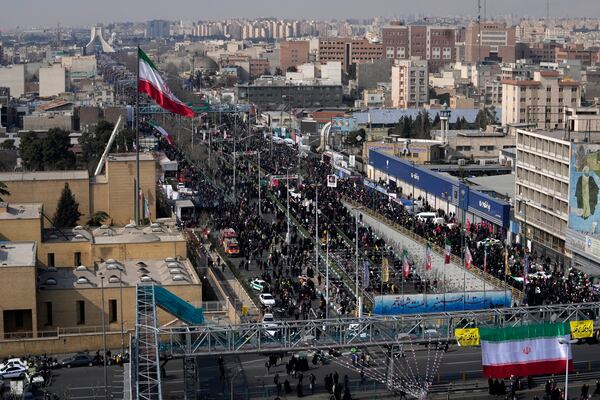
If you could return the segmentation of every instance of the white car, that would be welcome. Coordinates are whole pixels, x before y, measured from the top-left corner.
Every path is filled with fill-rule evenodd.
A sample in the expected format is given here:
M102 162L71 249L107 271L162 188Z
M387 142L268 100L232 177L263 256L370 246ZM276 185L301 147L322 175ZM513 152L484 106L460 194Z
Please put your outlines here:
M277 330L279 327L277 323L275 321L273 314L269 313L265 313L263 317L262 322L263 327L264 327L268 335L269 335L273 337L276 335Z
M477 242L477 246L478 248L482 246L487 246L491 247L495 245L500 245L501 243L501 241L497 239L493 238L488 238Z
M27 369L28 367L27 363L23 360L19 358L10 358L12 359L8 359L5 363L1 363L0 366L0 370L13 366L21 366Z
M251 288L258 291L262 292L267 286L268 288L268 283L261 279L255 278L257 279L253 279L250 283Z
M28 368L22 365L16 364L8 365L0 369L0 378L4 379L25 378L28 372Z
M262 305L267 307L271 307L275 305L276 302L274 297L269 293L263 293L259 295L259 299Z

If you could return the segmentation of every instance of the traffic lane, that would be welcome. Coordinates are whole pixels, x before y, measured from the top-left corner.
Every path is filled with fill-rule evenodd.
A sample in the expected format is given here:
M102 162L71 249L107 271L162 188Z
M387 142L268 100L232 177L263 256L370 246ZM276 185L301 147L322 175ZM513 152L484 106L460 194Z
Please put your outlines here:
M198 358L199 386L201 391L225 393L231 384L230 375L239 370L243 371L235 376L234 387L239 390L246 388L257 390L265 386L270 387L274 385L274 375L278 374L282 383L287 379L293 384L297 380L287 375L285 364L291 357L291 352L267 371L265 364L268 356L245 355L234 357L224 357L227 379L221 380L216 356ZM437 357L441 356L438 370L434 372L433 360L436 355L432 347L429 351L425 346L416 345L412 348L406 346L404 363L413 367L416 372L423 376L428 373L434 375L434 383L466 380L483 380L481 362L481 349L476 347L457 347L452 345L447 353L438 352ZM337 371L341 380L346 374L351 381L360 380L360 369L350 366L351 360L348 352L324 365L315 366L308 359L310 370L303 373L305 378L312 372L317 380L317 386L322 387L324 376ZM587 372L590 366L594 370L600 369L600 345L581 344L572 346L576 371ZM167 366L167 378L162 381L167 394L171 392L174 396L183 393L183 374L180 360L171 360ZM387 361L382 349L371 349L371 367L364 368L367 382L382 376L382 361Z
M95 396L100 397L104 392L104 381L103 366L87 367L63 368L52 371L52 381L48 389L51 393L57 394L60 398L79 399L91 399ZM114 399L123 399L123 369L129 367L128 363L123 366L107 366L107 384Z

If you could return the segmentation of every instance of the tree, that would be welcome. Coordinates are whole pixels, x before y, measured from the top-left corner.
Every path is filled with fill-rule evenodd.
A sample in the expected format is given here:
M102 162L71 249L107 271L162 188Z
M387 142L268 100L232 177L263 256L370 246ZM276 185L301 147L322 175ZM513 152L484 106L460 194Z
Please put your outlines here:
M8 139L0 143L0 149L7 150L15 150L16 148L14 142L15 144L15 140L13 139Z
M4 200L2 196L9 196L10 194L5 183L0 181L0 202L3 202Z
M63 170L75 168L75 156L71 149L69 133L63 129L54 128L49 130L46 138L39 138L32 132L28 132L22 137L20 147L20 154L24 165L27 169L34 170L51 170L58 169Z
M81 214L78 209L79 205L75 199L69 187L68 183L66 183L61 194L53 220L54 225L59 228L63 228L76 226Z
M84 132L79 140L81 149L81 157L83 162L90 168L94 168L104 151L114 127L109 121L100 120L93 132ZM119 151L129 151L133 150L133 144L135 140L135 133L129 128L125 128L117 133L111 150L116 149Z
M100 226L108 219L110 219L110 217L106 212L102 211L96 211L87 223L87 225L92 226Z
M436 114L432 123L432 127L435 129L440 129L441 127L441 119L439 113L436 113Z

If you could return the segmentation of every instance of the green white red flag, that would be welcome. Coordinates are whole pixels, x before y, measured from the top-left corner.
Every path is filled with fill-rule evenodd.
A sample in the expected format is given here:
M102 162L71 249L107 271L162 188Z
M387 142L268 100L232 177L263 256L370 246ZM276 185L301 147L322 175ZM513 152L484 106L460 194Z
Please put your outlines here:
M404 278L408 278L410 271L410 266L408 260L408 254L407 250L404 250L402 254L403 270L403 272Z
M138 89L138 93L145 93L156 102L157 105L170 112L187 117L194 117L194 113L191 108L186 105L173 94L164 80L161 76L156 66L142 50L138 48L138 64L139 68Z
M444 255L444 263L446 264L450 264L451 258L451 244L449 240L447 238L445 242Z
M426 271L430 271L432 268L432 249L430 244L428 243L427 243L425 251L425 267Z
M485 377L502 379L512 376L521 376L546 375L564 373L568 359L569 370L573 369L573 364L570 341L570 327L568 322L555 324L537 324L506 328L479 328L481 344L483 372Z

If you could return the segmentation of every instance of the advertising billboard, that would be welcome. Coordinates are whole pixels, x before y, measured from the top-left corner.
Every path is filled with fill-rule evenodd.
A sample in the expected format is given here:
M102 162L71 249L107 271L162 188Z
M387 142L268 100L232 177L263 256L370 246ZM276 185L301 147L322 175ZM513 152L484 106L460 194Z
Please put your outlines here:
M460 311L479 310L506 307L510 307L511 303L511 295L510 291L476 291L472 292L463 292L439 294L417 294L376 296L374 299L374 308L373 313L379 315L394 315L407 314L430 313L453 311Z
M598 236L598 224L600 220L600 204L599 199L600 189L600 145L596 144L580 143L573 143L571 147L569 197L569 213L568 224L569 228L590 236Z
M357 130L357 126L356 119L354 118L338 117L334 117L331 121L331 129L336 130L347 133Z

